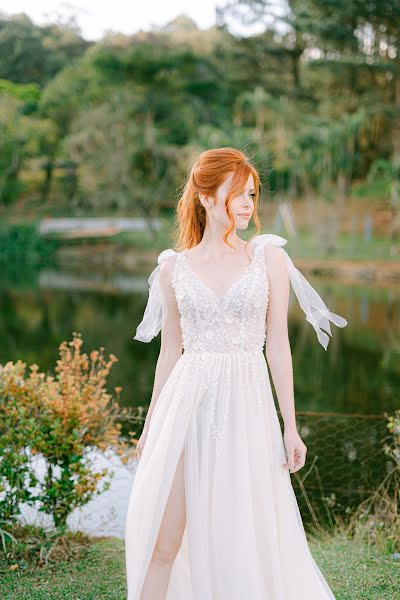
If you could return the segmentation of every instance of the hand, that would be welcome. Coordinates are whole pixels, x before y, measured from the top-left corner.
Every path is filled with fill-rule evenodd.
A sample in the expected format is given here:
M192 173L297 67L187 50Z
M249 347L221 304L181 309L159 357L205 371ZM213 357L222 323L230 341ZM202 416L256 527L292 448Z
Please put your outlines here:
M143 430L141 435L136 446L136 449L137 455L139 459L140 460L144 447L147 437L148 432L148 428L146 426Z
M291 473L296 472L305 465L307 448L297 431L298 430L285 430L284 435L284 441L287 457L287 462L282 465L285 468L289 469Z

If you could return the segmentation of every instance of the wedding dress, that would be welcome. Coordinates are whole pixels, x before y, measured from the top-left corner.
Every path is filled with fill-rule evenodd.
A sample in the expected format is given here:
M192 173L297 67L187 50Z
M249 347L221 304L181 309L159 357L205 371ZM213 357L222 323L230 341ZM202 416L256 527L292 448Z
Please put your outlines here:
M221 296L209 288L191 268L185 255L170 248L159 254L158 264L149 277L149 295L145 313L133 339L148 342L159 333L163 320L158 279L160 263L174 255L172 283L179 310L184 351L175 364L158 397L132 488L126 522L126 565L129 600L139 600L179 458L183 450L185 458L185 487L186 521L182 544L173 565L166 598L170 600L326 600L335 598L310 552L289 471L282 466L287 459L263 349L266 339L266 317L269 295L268 269L263 249L266 243L282 247L288 240L273 234L262 234L253 238L254 250L252 260L238 279ZM342 328L348 323L345 319L330 311L283 249L291 284L301 306L326 351L329 339L330 321Z

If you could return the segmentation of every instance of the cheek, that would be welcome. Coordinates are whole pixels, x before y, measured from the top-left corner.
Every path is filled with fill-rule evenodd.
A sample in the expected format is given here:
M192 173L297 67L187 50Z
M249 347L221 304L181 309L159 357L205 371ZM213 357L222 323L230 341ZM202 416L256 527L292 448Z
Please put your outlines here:
M230 209L235 219L235 215L239 212L240 212L241 206L241 200L239 199L233 199L231 203L230 204Z
M225 204L225 198L221 197L217 197L217 201L214 207L213 214L216 219L220 222L226 224L230 222L229 218ZM229 207L234 219L236 219L235 215L239 212L241 206L241 202L240 198L234 198L230 203Z

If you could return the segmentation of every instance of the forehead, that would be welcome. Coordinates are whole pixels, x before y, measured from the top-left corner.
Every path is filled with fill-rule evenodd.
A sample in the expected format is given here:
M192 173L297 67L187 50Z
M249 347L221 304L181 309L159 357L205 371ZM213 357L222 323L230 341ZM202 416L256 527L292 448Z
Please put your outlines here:
M228 190L230 187L234 174L235 173L230 173L221 186L222 190ZM253 176L250 172L250 174L245 185L245 190L250 190L248 189L254 188L254 181Z
M254 181L253 176L254 175L250 174L246 183L245 188L246 189L254 188Z

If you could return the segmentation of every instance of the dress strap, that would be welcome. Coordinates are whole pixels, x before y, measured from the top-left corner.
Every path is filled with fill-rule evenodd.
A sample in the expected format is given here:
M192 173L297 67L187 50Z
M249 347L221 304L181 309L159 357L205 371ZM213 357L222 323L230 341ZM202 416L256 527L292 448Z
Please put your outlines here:
M137 327L135 335L133 339L143 342L150 342L153 338L157 336L161 329L162 323L162 309L161 296L159 282L159 277L160 265L171 256L180 254L171 248L169 248L162 251L158 256L157 261L157 265L151 273L148 279L149 286L148 299L142 320Z
M332 335L330 327L330 321L339 327L345 327L348 323L343 317L330 311L320 296L300 271L296 268L288 254L282 247L287 243L286 239L278 235L272 234L260 234L250 240L257 245L265 246L267 244L271 244L275 246L281 247L285 257L292 288L293 288L300 305L306 316L306 320L310 322L316 332L319 341L326 351L330 339L327 334ZM321 330L324 329L327 333Z
M255 243L255 247L254 251L253 260L255 262L261 263L264 258L263 253L263 244L259 243ZM256 239L257 238L253 238L254 242Z

